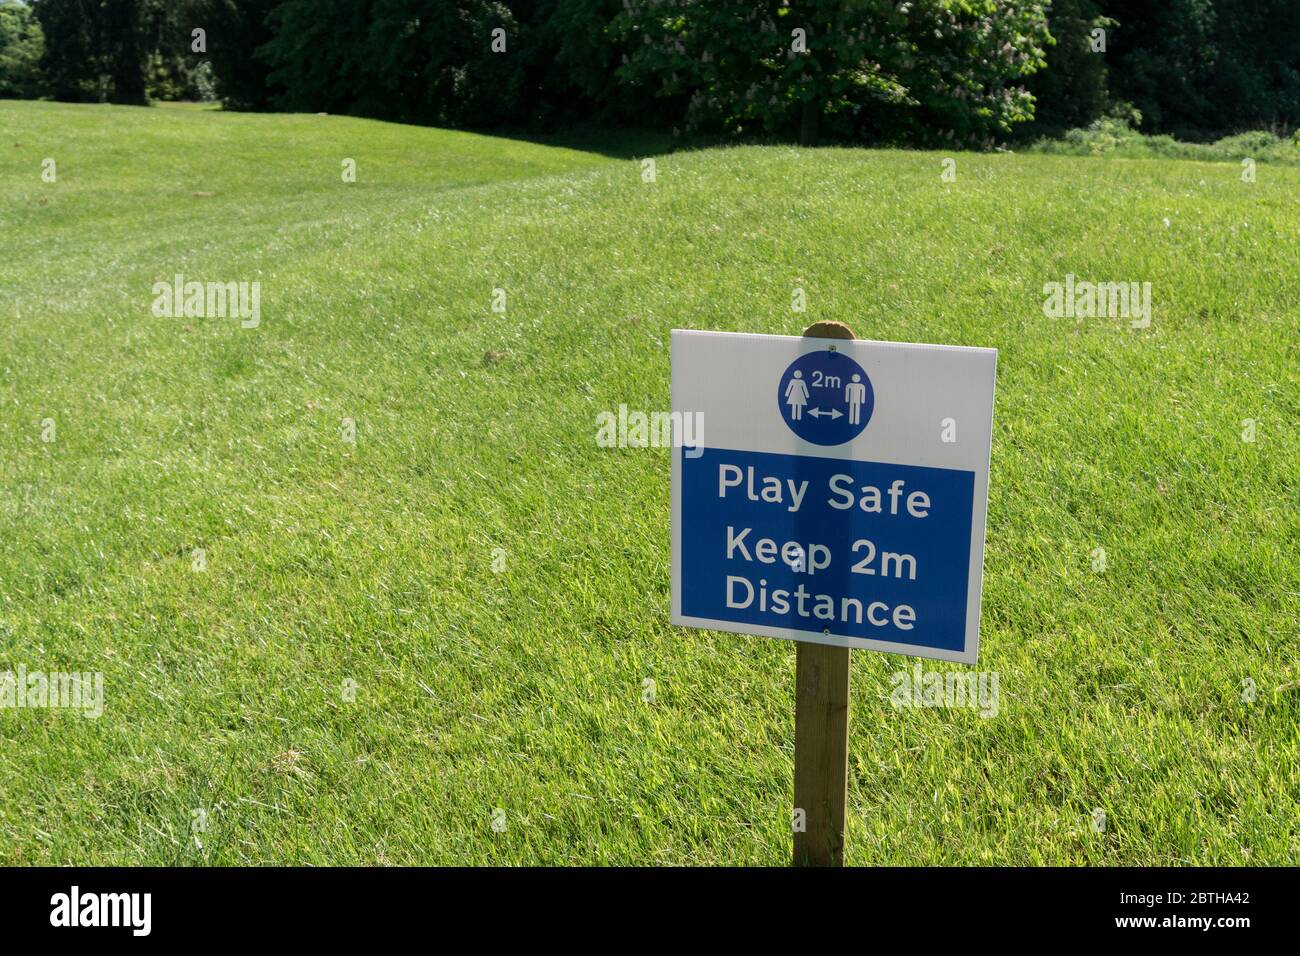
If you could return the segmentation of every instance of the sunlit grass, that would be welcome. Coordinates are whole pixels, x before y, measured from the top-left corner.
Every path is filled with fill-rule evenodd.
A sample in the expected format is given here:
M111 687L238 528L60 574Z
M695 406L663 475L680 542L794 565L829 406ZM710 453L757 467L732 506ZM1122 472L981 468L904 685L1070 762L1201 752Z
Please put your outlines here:
M890 675L911 659L854 654L848 859L852 863L1289 863L1300 848L1300 316L1300 169L1260 165L1254 185L1232 164L957 153L957 182L941 182L941 153L751 147L660 155L653 184L636 161L518 141L342 118L0 103L0 669L104 671L106 713L96 721L62 710L0 710L0 863L785 863L790 849L794 652L790 643L668 626L668 452L596 447L598 411L669 407L668 331L675 327L796 333L816 318L846 321L863 337L997 347L1000 351L979 669L1000 674L1000 713L890 707ZM1042 285L1065 277L1153 283L1153 324L1045 318ZM199 280L261 282L261 320L155 318L150 286L177 273ZM794 286L807 290L808 313L789 311ZM41 181L43 158L56 159L57 182Z

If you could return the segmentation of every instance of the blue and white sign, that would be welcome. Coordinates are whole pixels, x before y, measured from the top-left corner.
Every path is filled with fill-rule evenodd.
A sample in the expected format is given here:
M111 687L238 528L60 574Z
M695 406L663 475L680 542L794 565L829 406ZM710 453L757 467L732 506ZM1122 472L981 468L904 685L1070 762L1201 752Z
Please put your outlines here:
M973 663L977 657L996 350L989 349L675 330L672 334L672 419L701 415L703 448L674 443L672 469L672 623L682 625Z
M869 377L859 364L841 350L822 349L801 355L791 362L779 381L778 398L782 416L794 434L807 441L824 446L841 445L856 437L866 426L874 409L874 393Z

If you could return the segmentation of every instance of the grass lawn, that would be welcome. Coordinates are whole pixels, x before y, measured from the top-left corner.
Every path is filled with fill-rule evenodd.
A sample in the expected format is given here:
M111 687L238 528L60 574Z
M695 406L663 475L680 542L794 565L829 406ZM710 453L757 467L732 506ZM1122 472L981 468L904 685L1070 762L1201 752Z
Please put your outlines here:
M956 182L941 182L941 153L747 146L659 155L654 183L621 154L335 117L0 102L0 670L104 672L106 705L99 720L65 709L0 709L0 864L786 863L791 841L794 646L787 642L669 627L668 450L597 448L596 415L603 410L668 408L670 328L796 333L815 319L843 320L865 337L1000 349L979 669L999 674L1000 710L893 709L891 676L912 658L854 654L847 860L852 863L1285 864L1300 850L1300 168L1259 163L1257 183L1242 183L1239 164L959 153ZM1154 323L1044 317L1043 285L1069 274L1095 281L1150 281ZM261 282L261 320L154 317L152 283L186 279ZM791 312L793 288L806 289L808 312ZM44 158L56 159L57 182L41 181Z

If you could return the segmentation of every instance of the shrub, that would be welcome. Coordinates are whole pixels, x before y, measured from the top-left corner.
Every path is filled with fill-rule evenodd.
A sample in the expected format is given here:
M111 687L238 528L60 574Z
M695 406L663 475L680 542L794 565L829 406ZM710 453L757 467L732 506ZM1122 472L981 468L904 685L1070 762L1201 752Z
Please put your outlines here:
M1267 131L1256 131L1223 138L1213 143L1193 143L1180 141L1166 134L1150 135L1139 132L1125 119L1109 116L1098 120L1086 127L1069 130L1059 139L1044 138L1032 144L1028 151L1053 154L1111 156L1126 158L1166 158L1208 161L1237 161L1248 158L1258 161L1300 164L1300 130L1291 138L1285 138Z
M796 135L806 143L825 131L839 137L890 141L984 143L1032 115L1032 98L1017 82L1043 65L1047 32L1043 3L1013 5L999 0L920 0L898 4L881 0L632 0L615 22L615 34L632 49L619 76L683 104L681 120L686 129L717 129L737 134Z

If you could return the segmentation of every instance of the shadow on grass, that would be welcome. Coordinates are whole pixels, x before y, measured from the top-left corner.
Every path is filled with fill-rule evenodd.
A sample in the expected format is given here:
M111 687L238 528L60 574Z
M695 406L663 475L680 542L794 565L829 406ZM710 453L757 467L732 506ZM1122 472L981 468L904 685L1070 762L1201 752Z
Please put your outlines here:
M645 128L617 128L585 125L545 132L503 128L445 127L416 123L409 123L350 113L318 113L393 125L417 128L450 130L538 145L557 147L595 154L613 159L631 160L723 145L773 145L787 142L779 139L745 138L708 135L674 136L670 131ZM175 101L158 101L151 105L177 111L194 112L213 111L241 115L271 116L276 115L311 115L307 112L251 111L225 109L220 103Z
M669 154L674 152L717 145L717 142L700 138L675 137L666 131L649 129L623 129L591 127L577 127L569 129L545 133L510 130L475 130L483 134L539 145L557 147L592 153L614 159L628 160Z

